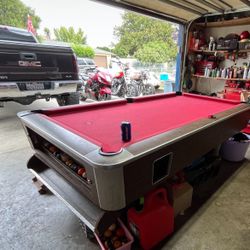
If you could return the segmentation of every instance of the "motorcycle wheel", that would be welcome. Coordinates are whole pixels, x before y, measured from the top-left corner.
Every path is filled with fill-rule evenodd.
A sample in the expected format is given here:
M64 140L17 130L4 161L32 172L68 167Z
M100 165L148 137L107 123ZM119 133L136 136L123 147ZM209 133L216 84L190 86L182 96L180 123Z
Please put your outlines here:
M140 80L133 80L132 83L133 84L136 86L137 90L137 96L140 96L141 95L143 91L143 87L144 85L143 81L139 79Z
M92 99L93 101L94 98L89 91L85 89L81 94L81 99L82 101L86 101L88 99Z
M119 87L119 83L117 81L113 81L112 84L111 89L112 95L118 95Z
M127 84L126 89L126 96L129 97L134 97L138 96L138 90L137 86L131 83L129 84Z
M122 86L119 91L117 95L119 97L123 97L124 98L126 94L126 90L124 86Z
M108 94L101 95L99 93L98 97L98 101L104 101L111 100L111 96L112 95Z
M145 95L151 95L155 94L155 87L151 84L147 83L146 85L145 83L142 94Z
M80 100L82 101L86 101L88 97L85 91L86 90L81 89L80 94Z

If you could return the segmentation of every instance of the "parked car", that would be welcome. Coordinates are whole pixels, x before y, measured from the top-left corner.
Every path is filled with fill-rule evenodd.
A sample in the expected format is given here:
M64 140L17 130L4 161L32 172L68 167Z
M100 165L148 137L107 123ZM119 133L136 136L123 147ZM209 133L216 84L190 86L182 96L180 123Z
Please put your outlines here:
M80 73L87 73L87 71L94 71L97 67L97 66L94 61L93 59L89 58L82 58L78 57L77 60L77 62Z
M75 55L70 47L60 46L55 46L39 44L33 34L25 30L7 26L0 26L0 106L4 106L4 102L13 101L25 105L30 104L37 99L46 99L47 101L51 98L56 98L60 106L80 103L79 102L79 93L77 92L77 88L80 83L78 75L78 69Z

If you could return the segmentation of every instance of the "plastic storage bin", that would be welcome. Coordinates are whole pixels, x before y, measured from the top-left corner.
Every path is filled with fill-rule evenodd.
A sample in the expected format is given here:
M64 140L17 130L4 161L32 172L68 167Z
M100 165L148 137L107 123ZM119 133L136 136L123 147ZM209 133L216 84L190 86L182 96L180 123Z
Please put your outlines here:
M164 93L169 93L173 92L173 87L172 82L168 81L164 81Z
M234 138L229 138L227 141L222 144L220 152L223 159L234 162L239 162L243 160L244 160L248 147L250 143L250 138L248 135L244 134L241 134L245 136L245 140L243 141L236 141L232 139Z
M131 248L132 243L134 242L134 238L133 237L126 227L120 219L118 217L118 223L120 224L123 229L128 240L128 242L120 247L116 249L119 250L130 250ZM107 249L104 245L100 238L96 233L95 236L102 250L107 250Z
M241 91L242 93L241 89L233 88L225 87L225 91L224 98L227 99L240 101L241 99Z
M164 93L168 93L173 92L173 87L172 83L169 79L169 75L167 73L163 73L161 74L160 75L160 80L163 81L164 85Z

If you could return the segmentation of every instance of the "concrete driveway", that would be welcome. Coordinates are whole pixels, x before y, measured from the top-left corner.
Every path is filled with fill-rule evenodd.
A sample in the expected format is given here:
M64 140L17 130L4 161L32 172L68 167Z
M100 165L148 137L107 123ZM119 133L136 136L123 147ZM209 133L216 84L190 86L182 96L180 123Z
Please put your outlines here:
M26 138L24 132L18 119L16 113L23 110L53 107L57 106L56 102L52 101L47 103L43 100L39 100L28 106L24 106L14 103L7 103L4 109L0 109L0 250L19 249L25 250L30 249L99 249L96 245L85 238L83 234L82 229L76 216L58 199L53 195L39 195L31 180L32 176L26 168L26 162L33 153ZM228 250L236 249L245 250L249 249L250 242L250 165L248 159L224 184L201 208L194 216L190 218L172 238L162 246L162 249L191 250L195 249Z
M53 107L57 106L55 101L46 102L41 99L28 106L23 106L16 103L7 103L4 108L0 110L0 191L0 249L62 249L99 249L95 244L85 239L83 232L78 220L66 206L57 198L53 195L39 195L31 180L32 176L26 166L26 162L32 154L32 151L19 121L15 113L24 110Z

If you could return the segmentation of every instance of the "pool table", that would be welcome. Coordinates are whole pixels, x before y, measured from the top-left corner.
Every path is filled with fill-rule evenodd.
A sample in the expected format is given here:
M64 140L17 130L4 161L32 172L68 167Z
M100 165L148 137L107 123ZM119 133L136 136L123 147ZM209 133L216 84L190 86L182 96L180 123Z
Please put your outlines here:
M69 183L98 207L107 211L116 211L124 208L151 190L165 184L169 178L179 170L189 165L192 161L208 152L231 136L245 127L250 117L250 104L220 99L212 97L177 92L173 93L104 102L42 110L26 111L18 114L22 122L28 137L35 151L35 155L38 159L61 175ZM124 142L121 136L121 125L123 121L129 122L131 126L131 140ZM69 162L61 161L62 156L70 158ZM79 176L79 166L85 169ZM77 171L74 169L77 164Z

